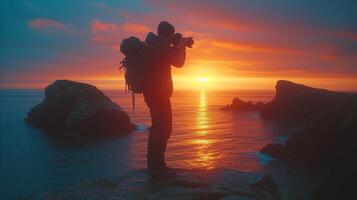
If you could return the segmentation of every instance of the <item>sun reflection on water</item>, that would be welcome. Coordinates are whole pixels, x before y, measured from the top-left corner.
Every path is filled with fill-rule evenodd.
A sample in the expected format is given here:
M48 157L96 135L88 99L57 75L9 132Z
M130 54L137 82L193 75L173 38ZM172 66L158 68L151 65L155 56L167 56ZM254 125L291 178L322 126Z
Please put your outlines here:
M206 91L202 90L200 93L200 97L196 119L196 129L193 134L193 138L190 142L191 147L194 151L194 156L193 154L192 159L190 162L191 167L207 169L212 169L216 167L216 163L218 158L219 158L219 154L214 150L213 145L217 142L211 138L209 132L208 133L209 127L209 116L207 110L207 102Z
M208 125L209 118L208 120L207 106L206 91L204 90L203 89L200 93L200 98L199 102L197 115L196 119L196 123L197 131L194 133L196 134L201 135L205 135L208 133L209 123Z

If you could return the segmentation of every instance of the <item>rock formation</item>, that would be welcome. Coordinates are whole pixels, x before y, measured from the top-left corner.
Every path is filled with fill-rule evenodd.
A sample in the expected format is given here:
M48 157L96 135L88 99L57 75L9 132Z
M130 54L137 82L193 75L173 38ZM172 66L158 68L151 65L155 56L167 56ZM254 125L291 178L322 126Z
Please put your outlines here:
M313 199L343 199L349 195L354 194L352 186L356 177L357 167L357 162L354 158L357 151L357 146L355 143L357 139L357 94L336 92L313 88L286 81L279 81L276 87L277 91L274 100L266 104L262 110L262 115L267 118L284 119L301 119L307 121L302 129L289 137L284 145L278 144L269 144L260 151L266 153L274 157L294 162L311 169L316 169L323 178L321 182L313 196Z
M27 123L35 127L41 128L55 133L64 134L70 133L87 135L91 134L100 135L105 135L118 134L128 132L131 130L131 124L129 116L121 109L119 105L115 103L108 97L94 86L88 84L64 80L58 80L45 88L45 97L43 102L32 108L25 119Z
M306 164L312 165L320 163L326 158L331 158L330 153L335 152L339 142L349 142L344 139L351 139L357 135L351 133L355 133L357 124L357 94L343 93L313 88L286 81L278 81L276 96L273 101L266 104L262 110L262 115L277 118L302 119L307 121L306 125L298 132L289 137L284 146L274 145L269 145L261 151L279 157L287 157Z
M293 119L306 119L316 114L327 110L334 106L343 104L347 101L349 101L351 97L356 95L345 93L339 92L335 92L322 89L318 89L298 84L288 81L283 80L279 80L276 85L276 94L273 100L265 104L262 110L262 116L266 118Z
M231 104L223 108L223 110L259 110L263 118L267 120L272 119L278 122L297 121L304 122L301 128L295 133L288 138L285 144L269 144L260 151L264 153L276 158L285 160L291 163L295 163L318 172L317 174L321 176L321 181L311 199L348 199L350 195L354 195L354 183L356 179L357 169L357 161L355 158L357 135L357 94L337 92L314 88L279 79L276 86L276 95L273 100L259 106L255 105L249 101L245 102L235 98Z
M232 100L232 104L230 105L226 105L226 106L221 108L221 110L250 110L252 111L257 110L261 110L263 108L264 104L265 103L261 102L254 103L251 101L244 101L236 97Z

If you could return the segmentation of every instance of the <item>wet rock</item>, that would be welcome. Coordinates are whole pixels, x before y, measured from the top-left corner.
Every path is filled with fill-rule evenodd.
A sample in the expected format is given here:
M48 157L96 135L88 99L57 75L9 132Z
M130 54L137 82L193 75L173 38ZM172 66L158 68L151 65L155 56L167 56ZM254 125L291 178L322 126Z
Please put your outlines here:
M282 199L282 197L278 188L277 184L273 181L271 176L270 175L266 175L263 177L257 182L250 185L250 188L255 195L260 198L271 197L274 199Z
M264 105L264 103L262 102L253 103L252 101L244 101L236 97L232 100L232 104L230 105L226 105L226 106L221 108L221 110L245 110L258 111L262 109Z
M271 145L271 144L264 148L264 152L274 157L292 160L303 164L307 166L319 166L342 161L341 159L345 158L350 155L351 149L354 145L350 141L357 141L357 135L355 134L357 131L357 96L351 97L349 101L345 100L343 104L339 104L331 106L309 118L307 124L298 131L290 136L282 147L275 144Z
M119 105L115 103L101 91L94 86L88 84L64 80L58 80L45 88L45 98L41 103L31 109L26 118L26 122L32 126L47 130L53 133L66 134L71 133L89 135L104 135L119 134L129 132L132 128L129 116L121 109Z
M348 141L355 141L355 134L350 134L356 132L357 118L357 94L349 93L335 92L322 89L318 89L287 81L279 80L276 86L276 97L270 102L266 103L262 111L262 115L271 118L282 119L286 118L295 119L301 119L306 121L298 131L290 136L284 145L274 144L270 144L260 151L278 158L290 159L308 165L320 164L324 161L331 159L331 155L338 151L342 151L346 150L347 146L341 144L347 144Z
M203 199L207 200L230 199L247 199L251 200L270 199L286 199L280 192L277 186L271 178L272 177L256 173L248 173L232 170L183 170L179 172L177 178L168 180L153 181L149 178L145 170L134 170L125 175L114 187L113 183L101 180L85 181L85 184L81 183L64 190L54 193L45 193L47 198L74 199L103 199L135 199L162 200L166 199L173 200L178 200L185 199L190 200ZM35 199L44 199L44 195L42 194Z
M260 153L264 153L276 158L283 159L285 158L285 154L284 152L283 145L278 143L273 143L275 144L269 144L260 151Z
M296 163L308 169L314 169L321 178L319 185L313 195L312 199L347 199L347 197L354 194L354 188L350 187L357 178L357 167L355 158L357 135L357 94L349 93L334 92L326 90L313 88L285 81L279 81L277 85L277 94L273 101L266 104L262 112L265 117L280 119L302 119L306 121L303 127L289 137L284 145L270 144L262 149L262 152L266 153L274 157L286 160L290 162Z

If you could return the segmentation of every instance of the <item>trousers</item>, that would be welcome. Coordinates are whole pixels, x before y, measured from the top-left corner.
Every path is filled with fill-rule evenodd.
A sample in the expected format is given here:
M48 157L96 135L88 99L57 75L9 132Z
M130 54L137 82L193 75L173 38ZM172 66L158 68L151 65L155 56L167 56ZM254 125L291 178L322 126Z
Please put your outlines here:
M172 130L172 110L171 106L170 97L149 97L145 96L145 101L148 106L150 110L151 120L152 123L149 134L147 148L147 165L149 170L160 170L166 168L165 155L166 148L167 146L167 142L171 134Z

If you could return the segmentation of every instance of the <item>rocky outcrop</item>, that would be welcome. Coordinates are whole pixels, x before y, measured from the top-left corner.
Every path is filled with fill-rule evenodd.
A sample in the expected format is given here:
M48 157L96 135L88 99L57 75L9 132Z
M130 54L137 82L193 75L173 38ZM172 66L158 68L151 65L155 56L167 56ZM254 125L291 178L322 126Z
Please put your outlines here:
M262 115L268 118L283 119L302 119L306 121L305 125L297 132L289 137L284 145L278 144L269 144L261 150L261 153L265 153L277 158L287 160L290 162L297 163L310 169L316 169L322 177L322 181L313 195L313 199L343 199L349 195L354 194L354 188L349 186L356 180L357 168L357 162L354 158L357 151L357 145L355 145L357 138L357 94L336 92L313 88L285 81L279 81L277 85L277 92L274 100L266 104L262 111Z
M45 97L43 102L32 108L25 119L27 123L35 127L41 128L55 133L64 134L72 133L89 135L87 134L105 135L125 133L131 130L131 124L129 116L121 109L119 105L115 103L108 97L94 86L88 84L64 80L58 80L45 88Z
M345 102L345 104L333 106L326 110L315 114L301 131L297 132L288 138L287 142L283 145L279 144L270 144L261 150L262 153L266 153L276 158L287 160L291 162L297 163L310 169L315 169L322 177L321 182L313 195L313 199L348 199L349 195L354 194L354 190L353 186L357 176L357 162L355 158L355 152L357 152L357 147L356 143L357 139L357 98L355 97Z
M228 110L245 110L258 111L262 109L264 105L264 103L262 102L253 103L252 101L244 101L236 97L232 100L232 104L226 106L221 108L221 110L227 111Z
M341 105L350 100L350 98L355 95L346 93L329 91L327 90L314 88L295 83L288 81L283 80L279 80L276 85L276 94L273 100L265 104L263 108L261 113L263 117L267 118L290 119L307 119L312 116L318 113L323 112L333 107Z
M326 159L331 158L331 153L347 148L339 145L339 143L348 142L348 139L355 139L355 135L357 123L357 94L334 92L326 90L312 88L286 81L278 81L276 96L273 101L266 104L262 111L265 116L273 117L279 119L284 118L297 119L295 118L303 119L307 121L306 125L298 132L289 137L284 147L278 144L274 145L270 144L261 151L280 158L285 157L307 164L316 164L320 163ZM338 146L342 147L342 149L334 149Z
M254 103L251 101L244 101L236 97L233 99L231 104L220 109L225 110L254 110L261 111L262 118L271 119L291 119L306 120L318 113L323 112L331 108L344 104L357 95L347 93L337 92L314 88L284 80L278 80L276 86L276 94L273 100L266 103L260 102Z

